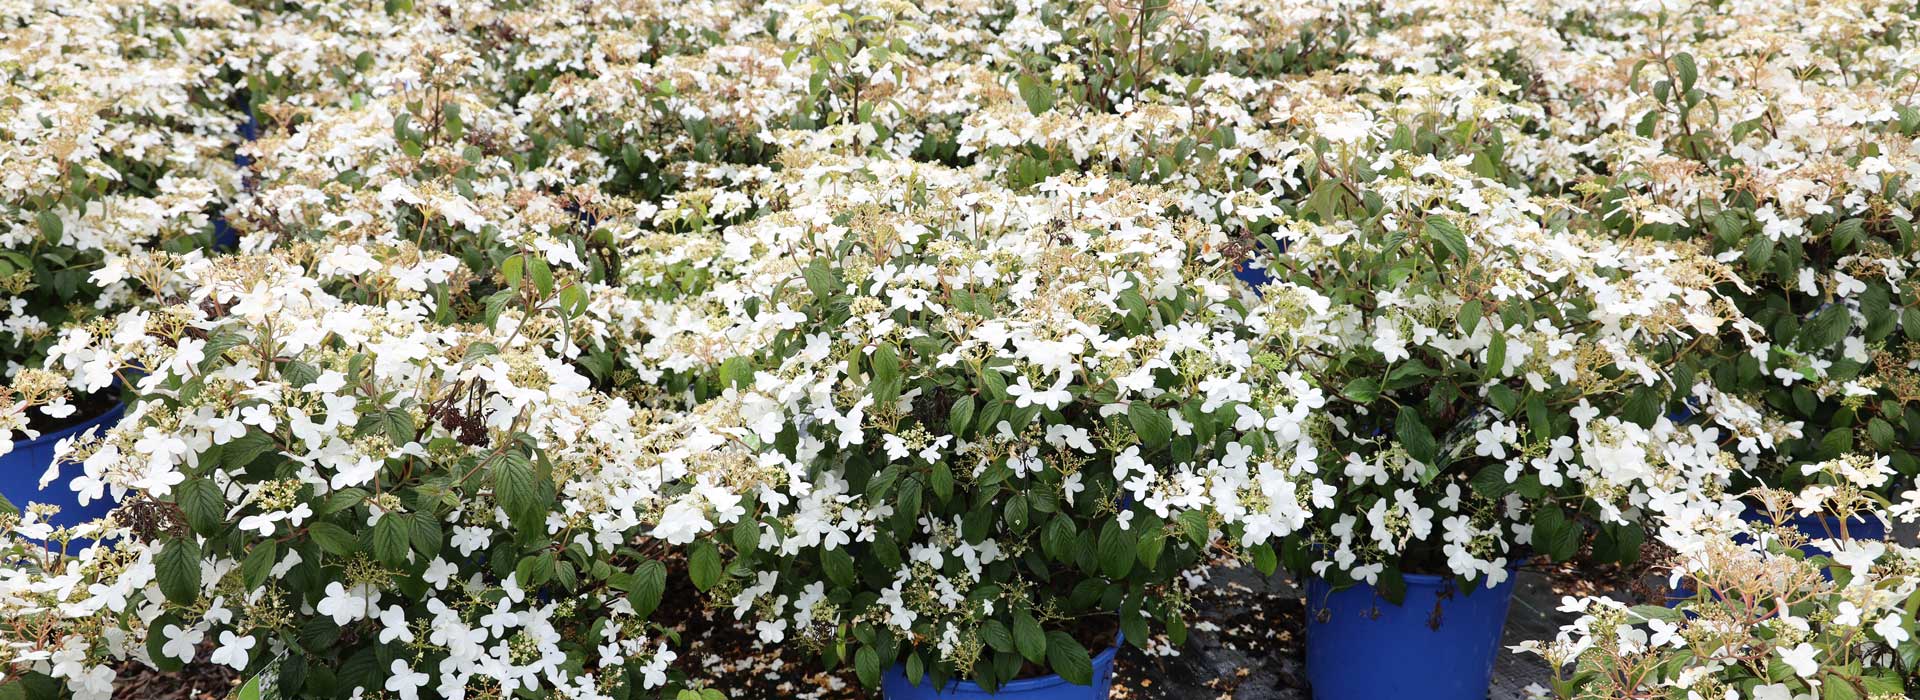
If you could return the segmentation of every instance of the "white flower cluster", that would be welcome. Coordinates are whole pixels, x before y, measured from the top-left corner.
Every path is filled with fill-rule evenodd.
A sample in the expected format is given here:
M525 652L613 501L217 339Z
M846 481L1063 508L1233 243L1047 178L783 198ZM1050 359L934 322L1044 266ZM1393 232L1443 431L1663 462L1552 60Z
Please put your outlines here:
M1888 519L1881 508L1856 511L1850 500L1817 493L1769 493L1772 505L1758 522L1736 516L1745 506L1732 500L1671 523L1660 538L1676 550L1670 581L1685 598L1675 606L1630 606L1605 597L1565 598L1562 611L1579 615L1551 640L1525 642L1515 650L1542 656L1556 670L1551 688L1537 688L1540 697L1611 698L1656 694L1735 700L1785 700L1841 694L1877 700L1908 697L1904 679L1917 646L1913 601L1920 598L1920 550L1898 544L1844 537L1844 532L1813 534L1769 524L1773 517L1828 516L1831 523Z
M1390 592L1406 573L1447 574L1493 586L1529 557L1630 561L1654 538L1694 557L1685 572L1728 571L1850 606L1846 624L1792 609L1751 624L1796 672L1829 628L1898 648L1889 619L1913 569L1900 549L1825 542L1862 585L1818 583L1796 557L1731 545L1729 493L1764 485L1908 518L1920 505L1900 492L1920 468L1903 435L1920 428L1920 263L1916 19L1909 4L1877 0L1011 2L315 2L272 8L222 2L0 0L0 24L35 36L0 43L0 244L0 334L8 362L0 425L25 436L76 410L73 394L125 391L131 406L117 428L65 442L48 482L122 504L107 521L61 529L39 508L1 517L10 565L0 570L0 663L104 698L116 663L218 663L253 672L278 658L286 691L304 695L628 697L691 686L652 613L682 579L754 626L763 643L801 645L875 683L882 668L1001 684L1030 664L1084 680L1089 648L1166 633L1180 639L1196 567L1225 557ZM1565 661L1605 648L1654 659L1691 632L1637 640L1625 613L1600 604L1556 649ZM216 214L240 236L237 253L204 251ZM112 535L116 543L58 553L27 542Z
M10 38L0 50L6 78L0 85L0 226L0 344L0 369L8 377L37 364L60 325L126 306L138 298L138 288L128 284L129 270L144 266L143 254L170 240L190 246L209 244L215 200L235 190L239 172L230 158L245 112L228 106L234 87L221 76L243 13L230 3L182 3L130 0L80 4L23 0L0 4L0 23Z

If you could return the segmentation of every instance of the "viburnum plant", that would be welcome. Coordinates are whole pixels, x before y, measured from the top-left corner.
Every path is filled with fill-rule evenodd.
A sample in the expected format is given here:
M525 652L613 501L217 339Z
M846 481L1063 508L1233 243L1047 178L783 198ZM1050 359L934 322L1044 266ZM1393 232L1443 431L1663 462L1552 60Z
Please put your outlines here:
M1593 552L1604 560L1634 560L1650 515L1693 498L1717 494L1736 463L1719 429L1675 423L1666 413L1694 391L1694 374L1724 336L1751 347L1764 337L1717 289L1739 284L1719 262L1682 246L1610 239L1570 201L1538 197L1482 176L1465 162L1420 153L1419 143L1446 139L1422 126L1391 131L1364 126L1329 130L1315 151L1322 171L1313 197L1292 214L1272 217L1263 294L1290 311L1290 330L1250 349L1310 378L1329 395L1308 428L1320 437L1320 468L1337 487L1336 507L1320 510L1312 529L1286 542L1289 567L1340 583L1361 579L1397 599L1402 573L1448 574L1496 585L1522 559L1534 553L1565 561L1583 547L1588 529L1598 530Z
M71 484L83 499L114 495L124 503L104 525L117 542L8 573L7 618L33 633L10 637L5 662L17 671L59 680L78 697L108 697L114 662L132 658L169 671L198 660L255 672L276 659L282 692L305 696L467 697L535 692L578 698L625 698L666 687L674 654L646 621L666 588L665 547L644 534L660 519L684 471L662 461L661 443L651 438L657 410L599 392L549 345L570 317L550 279L509 275L521 311L441 326L416 304L350 302L325 292L308 266L267 254L184 260L176 274L195 283L178 300L69 328L51 355L88 389L122 378L138 397L124 420L105 434L61 443L62 458L80 467Z
M1629 606L1607 598L1566 598L1562 611L1581 615L1550 641L1526 641L1515 650L1542 656L1554 670L1553 687L1540 695L1570 700L1665 697L1789 700L1838 697L1883 700L1912 697L1920 688L1920 649L1914 612L1920 608L1920 551L1897 544L1807 535L1789 527L1758 525L1734 516L1745 506L1731 499L1691 511L1664 530L1661 539L1677 551L1670 582L1695 593L1677 606ZM1890 518L1886 509L1859 510L1816 493L1783 492L1789 499L1856 517ZM1801 547L1811 543L1824 548L1811 557Z
M1083 685L1091 681L1090 651L1111 645L1117 630L1139 645L1158 627L1183 640L1189 569L1247 545L1269 572L1276 562L1267 539L1302 526L1333 490L1313 477L1314 447L1304 424L1324 399L1301 375L1275 370L1254 350L1283 329L1263 323L1264 306L1231 279L1222 230L1176 215L1164 193L1099 177L1056 178L1023 195L960 171L903 160L843 156L807 148L805 134L791 134L778 171L752 193L768 210L738 226L706 228L703 258L674 251L660 270L667 279L705 279L695 293L654 306L636 325L635 361L702 399L666 430L704 507L667 514L654 536L688 545L692 580L755 625L763 642L798 644L853 667L870 686L894 663L913 681L967 678L989 687L1048 670Z
M0 306L0 372L9 377L39 365L60 326L100 316L138 301L143 293L122 277L101 272L141 266L145 255L164 247L183 250L209 244L217 201L236 189L237 171L230 158L240 112L227 105L234 89L222 60L245 13L227 3L188 4L128 0L76 3L32 1L0 7L0 27L10 36L31 37L0 49L5 78L0 84L0 102L8 116L0 121Z
M1915 32L1914 18L1894 15L1861 21L1884 31L1864 32L1825 25L1780 28L1819 36L1820 61L1756 50L1730 25L1707 25L1697 29L1676 20L1647 28L1662 38L1625 78L1591 84L1566 96L1576 115L1598 103L1628 104L1639 117L1596 144L1607 172L1578 186L1620 230L1649 238L1693 239L1730 264L1750 286L1733 294L1742 311L1769 330L1776 343L1764 357L1731 356L1711 374L1716 390L1741 396L1762 409L1778 455L1755 465L1744 482L1792 488L1811 482L1801 467L1864 448L1883 453L1902 475L1920 474L1920 465L1900 435L1919 424L1920 378L1912 370L1920 328L1912 266L1917 246L1911 210L1920 202L1920 157L1912 147L1920 128L1920 110L1896 93L1911 89L1914 58L1898 53Z

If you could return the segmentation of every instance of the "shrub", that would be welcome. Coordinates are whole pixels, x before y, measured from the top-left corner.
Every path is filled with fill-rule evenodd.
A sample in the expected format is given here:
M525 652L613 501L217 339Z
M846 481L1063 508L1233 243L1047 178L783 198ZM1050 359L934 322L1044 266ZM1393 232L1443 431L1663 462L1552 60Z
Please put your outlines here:
M0 369L7 377L38 366L61 326L111 313L141 299L139 273L146 255L163 247L183 251L210 244L215 201L236 188L237 172L229 157L241 113L227 105L233 89L221 62L239 13L160 2L15 3L0 12L0 24L10 36L35 37L9 49L0 100L10 116L0 124L0 280L6 308L0 315Z
M1022 195L948 168L888 159L845 157L797 146L782 153L783 169L753 191L769 210L741 225L711 230L707 257L667 265L670 279L704 273L705 286L648 317L640 363L703 398L670 433L683 450L692 490L710 495L701 511L670 515L654 535L689 546L692 580L757 624L763 642L799 644L852 667L871 686L889 664L902 663L910 680L970 678L992 688L1039 667L1084 684L1090 680L1089 651L1110 644L1116 629L1140 645L1156 627L1184 637L1185 571L1250 543L1269 572L1276 562L1264 539L1300 526L1331 489L1312 477L1313 444L1301 424L1323 398L1298 375L1274 370L1254 346L1282 330L1213 253L1226 234L1171 211L1164 193L1099 177L1058 178Z
M1693 595L1675 607L1626 605L1607 598L1566 598L1562 611L1580 614L1550 642L1526 642L1517 649L1542 656L1556 670L1550 693L1559 698L1688 697L1748 697L1763 700L1821 697L1848 697L1881 700L1909 697L1920 688L1920 645L1915 642L1915 609L1920 606L1920 578L1916 578L1916 551L1905 546L1874 541L1837 541L1818 536L1811 542L1826 548L1811 556L1801 550L1809 537L1791 528L1751 525L1733 516L1743 506L1729 499L1720 508L1696 511L1661 536L1678 551L1670 580ZM1830 507L1875 518L1884 517L1884 510L1857 511L1813 493L1782 493L1823 510Z
M98 675L114 657L133 656L170 671L200 658L199 643L216 642L209 661L255 672L277 657L283 692L324 697L382 688L400 697L541 689L565 697L608 697L662 686L672 655L645 621L665 588L664 549L642 536L667 506L678 471L664 468L660 445L647 439L658 412L603 393L548 347L565 323L552 292L523 277L533 313L494 325L437 326L407 306L348 303L316 286L312 270L269 256L235 256L213 262L186 260L180 273L199 281L187 300L72 328L53 353L94 386L123 375L137 398L125 420L101 436L61 444L64 458L83 466L75 485L84 498L111 494L125 500L104 526L121 540L40 566L54 581L28 579L13 603L64 634L27 636L9 660L36 666L84 697L106 697Z

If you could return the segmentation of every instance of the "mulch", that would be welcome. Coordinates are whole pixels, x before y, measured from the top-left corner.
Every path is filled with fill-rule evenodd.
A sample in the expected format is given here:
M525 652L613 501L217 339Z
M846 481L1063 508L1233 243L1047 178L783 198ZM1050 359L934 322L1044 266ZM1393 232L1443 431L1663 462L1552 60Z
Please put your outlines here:
M212 653L212 645L205 645L196 657L200 662L188 665L177 673L164 673L136 662L125 663L119 669L114 695L115 700L225 700L242 681L237 672L227 666L209 663L204 660Z

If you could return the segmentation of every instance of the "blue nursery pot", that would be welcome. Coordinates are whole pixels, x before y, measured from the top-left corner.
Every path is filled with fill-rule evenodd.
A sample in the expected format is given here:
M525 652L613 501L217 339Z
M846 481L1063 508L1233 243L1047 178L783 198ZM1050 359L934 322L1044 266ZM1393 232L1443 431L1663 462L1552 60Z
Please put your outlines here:
M1812 539L1840 539L1884 541L1887 537L1887 526L1877 518L1852 517L1845 522L1846 537L1842 537L1841 519L1835 516L1819 515L1794 515L1779 524L1797 531ZM1741 516L1743 520L1758 524L1770 524L1774 522L1770 515L1750 506ZM1810 555L1825 555L1830 553L1809 543L1799 548Z
M1500 642L1517 578L1512 575L1492 589L1477 584L1470 590L1459 589L1453 576L1405 574L1406 594L1402 605L1395 605L1376 594L1375 588L1363 583L1338 591L1318 576L1307 580L1307 675L1315 700L1379 700L1398 698L1426 700L1486 700L1494 662L1502 651Z
M1846 537L1842 538L1840 517L1824 515L1795 515L1778 524L1796 531L1811 539L1886 540L1888 535L1886 524L1876 518L1853 517L1846 521ZM1749 502L1740 516L1742 520L1759 525L1774 524L1770 514L1763 512L1753 503ZM1667 607L1672 608L1692 598L1696 593L1684 584L1679 588L1669 591L1665 601ZM1810 543L1797 548L1809 557L1831 555L1824 549ZM1735 536L1735 541L1744 544L1752 541L1745 534ZM1833 578L1831 568L1822 568L1822 574L1830 582Z
M1233 275L1257 291L1272 281L1272 276L1265 267L1258 268L1254 267L1251 259L1236 267Z
M214 251L229 251L237 249L239 242L239 235L225 219L223 214L217 214L213 217ZM249 105L245 119L238 124L237 130L243 141L248 142L256 140L258 136L259 126L256 115ZM244 169L252 164L252 158L240 154L236 152L233 157L235 165Z
M896 664L885 673L882 684L882 697L887 700L1106 700L1110 696L1115 658L1124 639L1123 635L1114 645L1092 657L1092 685L1076 685L1057 675L1015 680L1002 685L994 692L989 692L974 682L954 680L939 690L933 687L930 675L923 677L917 686L909 682L903 665Z
M28 440L15 440L11 451L0 457L0 494L23 511L29 503L56 504L61 510L48 521L58 526L70 526L103 517L117 504L109 498L95 499L85 506L79 504L78 495L68 487L72 474L62 473L43 490L38 483L53 461L55 445L62 439L85 433L102 432L119 422L125 411L125 403L115 403L110 409L87 421ZM91 542L76 540L76 544L83 546Z
M215 251L228 251L237 249L239 242L238 234L225 219L223 215L216 215L213 219L214 247Z

